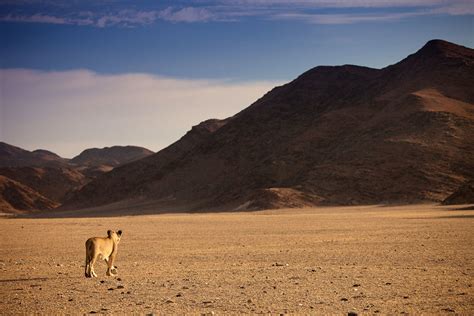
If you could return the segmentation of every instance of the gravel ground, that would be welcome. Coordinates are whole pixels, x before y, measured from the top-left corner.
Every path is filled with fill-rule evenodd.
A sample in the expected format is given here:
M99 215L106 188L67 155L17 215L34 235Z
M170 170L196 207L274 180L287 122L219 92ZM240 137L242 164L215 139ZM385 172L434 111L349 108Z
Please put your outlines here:
M409 206L334 207L236 213L153 215L102 218L14 219L0 218L0 314L90 314L138 313L143 314L210 314L239 313L346 314L353 312L360 314L474 314L474 208L457 209L430 205ZM84 278L85 240L93 236L106 236L107 229L124 230L116 263L119 274L113 277L106 277L106 263L96 263L98 278L88 279Z

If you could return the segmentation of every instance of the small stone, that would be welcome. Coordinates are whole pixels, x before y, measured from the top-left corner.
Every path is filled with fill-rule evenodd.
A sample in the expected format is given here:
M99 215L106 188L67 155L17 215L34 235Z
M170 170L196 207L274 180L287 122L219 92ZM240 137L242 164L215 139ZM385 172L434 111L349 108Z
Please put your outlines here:
M348 301L348 299L343 297L343 298L340 299L340 301Z
M454 314L455 310L454 309L448 308L443 308L442 311L451 312L453 312Z
M349 313L348 311L348 316L356 316L359 314L355 313L357 312L351 311Z
M108 288L108 291L113 291L115 289L113 288Z
M183 294L180 293L176 294L176 297L182 297L182 295Z
M67 301L72 302L73 300L73 298L71 298Z
M101 285L102 284L106 282L103 280L100 281Z
M125 287L123 285L119 285L118 284L117 289L122 289Z
M253 303L252 299L248 299L247 302L248 303Z
M94 311L90 311L89 314L96 314L98 312Z
M117 281L122 281L122 279L121 278L117 278Z
M388 285L392 285L391 284L390 282L388 282L384 284Z
M408 296L403 296L404 299L408 299L410 297Z
M174 303L174 301L170 299L169 299L165 301L165 303L170 304Z
M362 285L358 284L354 284L353 287L360 287Z

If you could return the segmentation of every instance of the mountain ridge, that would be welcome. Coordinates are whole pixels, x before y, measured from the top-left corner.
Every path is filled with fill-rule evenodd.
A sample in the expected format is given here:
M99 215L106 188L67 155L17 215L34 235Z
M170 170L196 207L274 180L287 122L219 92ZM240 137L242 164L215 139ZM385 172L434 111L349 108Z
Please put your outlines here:
M153 152L139 146L114 146L112 155L106 151L110 148L92 150L92 155L84 157L79 161L63 158L53 152L43 149L29 151L0 141L0 173L3 183L2 189L13 194L0 195L0 211L14 213L18 212L31 211L35 205L42 209L51 209L58 206L71 194L95 178L119 165L147 156ZM20 209L15 208L16 204Z
M474 123L472 119L474 94L470 86L474 80L474 54L472 49L439 40L429 42L415 53L393 65L378 69L350 65L336 66L319 66L309 70L287 84L274 88L244 110L225 120L220 128L196 138L193 130L165 149L144 159L116 168L85 186L66 202L62 209L92 208L123 201L123 207L132 209L134 203L148 201L156 208L169 207L193 210L210 210L255 209L301 205L343 205L385 203L410 203L442 200L464 181L474 176L474 154L464 154L474 152Z

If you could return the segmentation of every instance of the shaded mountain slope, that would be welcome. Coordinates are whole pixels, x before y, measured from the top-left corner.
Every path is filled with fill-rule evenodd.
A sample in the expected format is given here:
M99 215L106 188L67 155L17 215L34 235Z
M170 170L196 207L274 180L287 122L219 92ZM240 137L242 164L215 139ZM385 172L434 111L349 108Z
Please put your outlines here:
M102 174L108 172L117 166L150 155L152 152L144 148L133 146L115 146L110 148L86 150L73 160L63 158L52 152L42 149L29 151L0 141L0 174L9 179L3 179L5 188L8 183L9 192L17 192L8 195L8 203L4 200L2 206L10 212L23 211L31 211L39 209L48 209L56 207L74 192L93 179Z
M0 213L21 213L26 211L47 210L58 206L59 204L50 200L28 187L18 182L3 176L0 176Z
M313 68L286 85L275 88L246 109L221 123L218 128L206 129L208 123L204 122L168 148L144 159L116 168L82 188L65 205L65 209L84 208L122 202L133 208L134 202L153 201L158 209L162 205L181 205L185 208L201 210L220 209L253 209L330 204L408 203L426 201L441 201L465 180L474 177L474 92L471 85L474 80L474 50L436 39L427 43L422 49L398 63L380 70L350 65L330 67L326 66Z
M461 186L444 200L443 203L444 205L467 204L474 204L474 181L470 181L468 182L467 182Z
M8 168L0 168L0 174L25 185L51 200L57 202L62 202L66 195L74 190L78 189L85 184L88 180L83 174L76 170L71 168L33 167L12 167Z

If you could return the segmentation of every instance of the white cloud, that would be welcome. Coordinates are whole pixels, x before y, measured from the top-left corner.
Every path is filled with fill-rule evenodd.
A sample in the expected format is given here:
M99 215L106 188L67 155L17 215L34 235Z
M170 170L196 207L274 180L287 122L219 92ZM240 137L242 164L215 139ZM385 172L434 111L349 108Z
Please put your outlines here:
M404 18L431 14L428 12L421 12L413 13L409 12L407 13L401 13L379 14L305 14L293 13L276 15L272 18L277 19L302 20L309 23L316 24L350 24L364 22L389 21L394 20L400 20Z
M113 26L132 27L153 24L157 19L173 22L186 22L190 23L199 22L205 22L211 20L217 20L217 16L213 15L210 11L204 8L184 7L186 8L175 8L169 7L159 11L154 10L148 11L122 10L114 13L104 13L100 14L89 12L80 12L76 15L58 16L42 13L38 13L30 15L14 14L11 13L0 17L0 21L11 22L41 23L58 24L91 25L102 28L103 27Z
M246 82L240 83L218 80L195 80L168 78L149 74L134 74L104 75L86 70L80 70L57 72L47 72L24 69L2 69L0 73L2 115L0 124L2 128L0 137L2 141L29 149L43 148L55 151L69 158L87 147L97 147L132 144L158 150L174 142L195 124L210 118L225 118L233 115L252 103L273 87L280 83L272 82Z
M217 18L210 11L204 8L187 7L179 9L174 9L171 7L167 7L169 8L163 10L159 12L158 16L162 19L167 21L176 22L189 22L187 23L196 22L203 22L211 20L215 20Z
M317 8L376 8L399 7L425 7L456 4L463 3L472 3L472 0L289 0L221 0L215 2L225 5L230 5L263 6L278 6L288 8L296 7Z
M148 25L154 23L159 17L160 13L156 11L140 11L126 10L122 10L117 13L113 14L107 14L97 17L94 24L99 27L114 26L114 25L125 26L131 27L139 25Z
M125 27L132 27L152 24L159 20L177 23L192 23L214 21L237 21L251 16L258 19L273 20L283 19L300 21L319 24L343 24L389 20L399 20L410 17L429 15L474 15L474 1L470 0L296 0L292 1L282 0L213 0L204 2L207 6L167 7L168 8L151 7L147 10L125 9L120 10L104 9L93 12L86 12L70 10L71 14L61 15L38 13L29 15L10 13L0 16L0 21L85 25L92 25L98 27L118 26ZM191 4L202 5L202 1L195 0L190 2ZM329 13L322 10L330 8L338 11ZM359 8L358 13L350 12L350 8ZM398 8L396 12L386 10L391 8Z
M11 22L39 23L58 24L65 24L86 25L90 25L95 24L93 20L89 18L74 18L60 17L41 13L37 13L32 15L22 15L8 14L4 16L0 16L0 21Z

